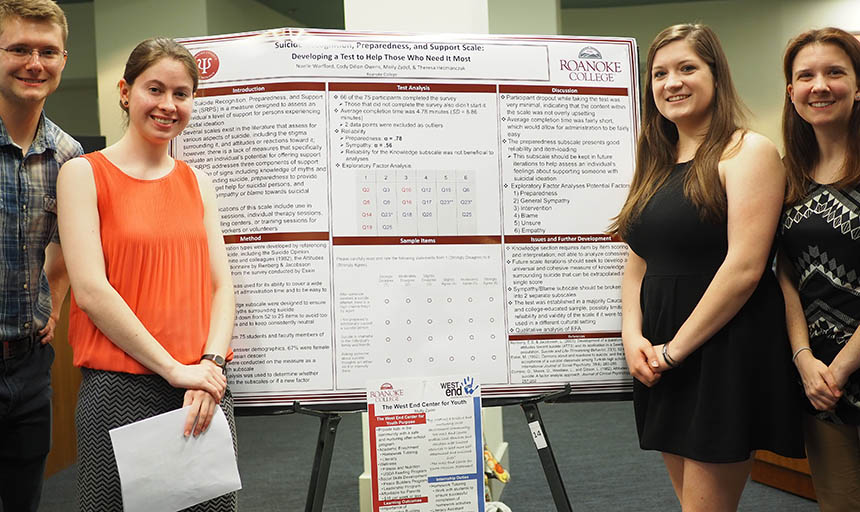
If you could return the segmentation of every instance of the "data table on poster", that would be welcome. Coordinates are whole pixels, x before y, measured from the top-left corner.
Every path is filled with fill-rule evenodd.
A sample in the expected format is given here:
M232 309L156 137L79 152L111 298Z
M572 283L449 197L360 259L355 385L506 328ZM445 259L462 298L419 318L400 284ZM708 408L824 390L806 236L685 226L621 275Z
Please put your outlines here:
M173 145L173 154L209 174L214 182L236 290L237 311L230 379L238 405L363 402L367 379L475 373L481 377L483 396L531 396L569 383L576 393L626 392L629 388L620 341L620 278L627 246L603 232L623 202L632 173L635 138L638 129L636 47L631 38L397 35L285 29L182 41L197 58L211 59L196 97L193 121Z
M408 84L375 82L375 83L331 83L331 122L334 127L333 196L344 202L355 201L355 210L333 206L333 235L384 236L451 235L490 234L499 232L499 209L498 142L494 130L486 130L497 122L496 87L491 85L457 84Z
M358 186L358 208L355 215L360 224L360 233L365 235L402 236L456 234L476 234L475 211L474 173L469 170L455 171L444 170L426 171L371 171L361 174Z

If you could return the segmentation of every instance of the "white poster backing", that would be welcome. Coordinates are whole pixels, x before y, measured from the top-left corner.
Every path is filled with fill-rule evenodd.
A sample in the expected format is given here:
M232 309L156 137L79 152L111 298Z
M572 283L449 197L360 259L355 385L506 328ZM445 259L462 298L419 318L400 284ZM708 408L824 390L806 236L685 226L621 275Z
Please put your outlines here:
M603 233L623 203L632 174L639 118L636 43L628 38L355 33L342 31L286 29L183 40L198 62L202 78L191 123L173 145L174 155L209 173L215 185L236 288L237 316L229 378L238 405L364 403L364 384L369 378L480 372L485 397L532 396L570 384L575 393L617 393L631 390L620 340L620 286L627 245Z

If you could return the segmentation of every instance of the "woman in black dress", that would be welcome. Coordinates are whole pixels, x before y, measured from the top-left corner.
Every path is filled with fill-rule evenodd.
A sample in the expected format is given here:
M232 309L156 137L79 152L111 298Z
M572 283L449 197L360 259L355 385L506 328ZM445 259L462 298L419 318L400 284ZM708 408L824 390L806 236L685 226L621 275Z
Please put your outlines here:
M808 400L808 414L804 415L804 431L813 480L821 511L860 511L860 353L860 216L860 70L860 43L850 34L835 27L803 32L789 43L784 59L784 70L787 88L783 117L783 132L786 151L785 163L788 176L787 207L783 218L778 275L785 297L788 326L794 361L799 371Z
M623 316L622 335L627 363L634 380L634 406L641 448L661 451L676 494L685 512L700 510L735 510L750 471L752 451L763 448L790 456L802 456L797 395L788 390L795 385L785 344L784 305L775 277L769 269L773 240L783 201L785 175L776 148L767 138L742 128L742 105L733 86L725 56L713 31L703 25L675 25L658 34L648 52L642 131L639 141L636 170L627 200L611 229L631 245L622 288Z

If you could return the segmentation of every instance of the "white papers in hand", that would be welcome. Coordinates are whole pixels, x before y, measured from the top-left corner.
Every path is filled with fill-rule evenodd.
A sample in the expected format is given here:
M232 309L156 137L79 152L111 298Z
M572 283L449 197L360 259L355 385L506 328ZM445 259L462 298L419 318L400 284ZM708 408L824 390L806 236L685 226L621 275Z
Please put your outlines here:
M188 411L186 407L114 429L110 433L121 482L124 508L125 512L177 511L226 493L242 489L228 423L221 408L217 407L208 430L197 437L184 437L183 430Z

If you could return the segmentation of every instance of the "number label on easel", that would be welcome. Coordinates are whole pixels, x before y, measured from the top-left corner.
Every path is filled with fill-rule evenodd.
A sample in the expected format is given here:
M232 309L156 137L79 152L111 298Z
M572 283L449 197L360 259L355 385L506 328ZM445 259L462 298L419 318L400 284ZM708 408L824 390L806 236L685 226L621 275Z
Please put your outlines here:
M540 421L534 421L529 423L529 427L531 431L534 442L538 450L542 449L547 447L546 439L540 425Z

